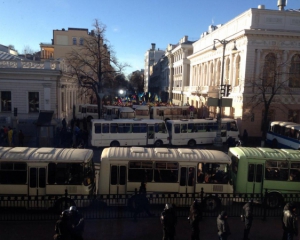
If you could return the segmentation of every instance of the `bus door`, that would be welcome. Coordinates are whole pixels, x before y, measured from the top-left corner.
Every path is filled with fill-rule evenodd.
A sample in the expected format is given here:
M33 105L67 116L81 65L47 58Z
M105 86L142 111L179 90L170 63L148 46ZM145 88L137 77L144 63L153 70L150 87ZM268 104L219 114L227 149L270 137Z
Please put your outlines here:
M195 167L187 166L180 166L180 178L179 193L194 193L195 191L195 177L196 172Z
M110 170L110 184L109 193L112 194L125 194L126 192L126 165L121 165L117 164L119 165L111 165Z
M46 194L46 167L30 167L29 170L29 195L32 196L36 195L37 196L42 196Z
M155 126L153 125L148 125L147 134L147 145L149 145L154 144L155 140Z
M262 193L262 189L263 173L263 164L254 163L250 163L248 164L247 189L247 193Z

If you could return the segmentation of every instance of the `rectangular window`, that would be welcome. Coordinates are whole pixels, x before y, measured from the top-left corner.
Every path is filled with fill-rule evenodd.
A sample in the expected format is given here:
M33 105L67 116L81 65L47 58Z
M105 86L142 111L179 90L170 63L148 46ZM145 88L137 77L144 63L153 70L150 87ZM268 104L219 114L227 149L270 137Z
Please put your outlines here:
M84 41L83 37L82 39L81 37L80 40L79 44L82 45L83 45Z
M73 37L73 45L77 45L77 38L75 37Z
M25 163L21 163L17 162L13 163L3 162L0 165L0 184L26 184L27 180L27 164Z
M291 166L289 180L291 181L295 181L299 182L300 180L300 163L298 162L291 162Z
M201 167L202 167L202 173L197 172L197 175L202 174L204 175L204 182L207 183L212 183L217 184L215 183L222 184L227 184L229 179L228 166L227 164L209 163L203 163ZM201 170L199 166L197 168ZM201 176L201 179L203 179L203 176Z
M157 162L155 163L154 176L154 181L157 182L177 182L178 180L178 163L176 162Z
M2 91L0 92L1 94L1 112L11 112L11 92L9 91Z
M95 133L98 134L96 133L101 133L101 124L94 124Z
M284 181L288 180L288 162L286 161L279 161L267 160L265 166L265 179L267 180L271 180Z
M29 108L29 112L39 112L39 93L37 92L29 92L28 95Z
M143 182L141 181L147 182L151 182L153 178L153 173L152 162L150 161L145 162L131 161L130 163L129 161L128 179L129 181L136 182Z

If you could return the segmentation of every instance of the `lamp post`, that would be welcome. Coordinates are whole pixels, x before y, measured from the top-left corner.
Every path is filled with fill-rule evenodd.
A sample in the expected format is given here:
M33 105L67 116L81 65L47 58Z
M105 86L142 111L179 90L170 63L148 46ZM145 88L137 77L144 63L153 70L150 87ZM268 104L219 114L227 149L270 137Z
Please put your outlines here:
M218 128L217 132L216 137L214 140L214 145L217 147L222 147L223 145L223 143L221 133L221 128L222 102L222 93L224 74L224 67L225 53L226 45L232 41L234 41L234 48L232 49L233 51L237 50L236 46L236 42L234 39L228 40L223 39L225 40L214 39L214 43L212 51L213 50L217 50L215 46L215 43L216 41L223 45L222 63L221 74L221 83L219 91L219 97L218 104L219 112L217 118ZM224 90L225 92L225 89Z

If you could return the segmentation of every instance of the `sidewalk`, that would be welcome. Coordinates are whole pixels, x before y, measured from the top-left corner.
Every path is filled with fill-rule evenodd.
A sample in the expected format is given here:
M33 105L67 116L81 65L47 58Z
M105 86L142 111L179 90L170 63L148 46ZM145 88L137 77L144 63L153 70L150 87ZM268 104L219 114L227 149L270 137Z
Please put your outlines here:
M135 240L139 239L148 240L158 240L162 239L162 228L158 217L153 218L146 218L138 219L138 222L134 222L132 219L113 219L91 220L86 220L86 223L84 235L84 240ZM0 238L4 240L53 240L55 221L42 222L0 222ZM280 219L276 218L268 218L265 222L260 219L254 219L253 225L249 236L251 240L270 240L281 240L282 235L282 231ZM217 239L216 218L204 218L200 225L200 240L206 240ZM243 236L243 224L239 218L229 218L228 220L232 233L228 240L242 240ZM189 240L190 230L190 226L186 218L179 218L176 230L176 240ZM300 240L299 236L293 240Z

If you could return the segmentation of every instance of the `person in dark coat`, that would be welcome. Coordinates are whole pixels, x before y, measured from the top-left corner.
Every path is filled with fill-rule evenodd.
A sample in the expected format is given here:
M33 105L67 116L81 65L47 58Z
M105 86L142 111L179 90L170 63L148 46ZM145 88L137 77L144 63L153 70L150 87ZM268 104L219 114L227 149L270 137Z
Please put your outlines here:
M84 219L82 215L79 212L75 206L71 206L69 210L68 209L70 222L72 226L72 235L71 233L72 240L83 240L83 237L82 237L84 229Z
M177 218L174 207L172 204L167 203L161 215L160 219L163 226L163 240L174 240L175 233L175 229L177 222Z
M65 240L70 240L72 239L71 236L72 229L71 224L68 217L68 213L65 211L60 215L60 219L56 222L55 227L55 231L54 240L58 239Z
M246 146L247 146L248 142L248 133L246 129L244 129L242 138L243 142L243 145Z
M285 239L290 240L292 240L294 235L297 236L298 236L298 226L296 212L296 206L293 202L286 207L289 209L285 210L284 209L283 217L284 233L283 237L287 236L286 237Z
M223 211L218 215L217 220L217 224L218 234L219 240L227 240L227 237L231 234L229 226L227 222L228 215L227 214L225 211Z
M244 240L248 240L249 239L248 237L250 230L252 226L253 218L253 200L251 200L243 206L245 222L244 233Z
M134 205L134 221L137 221L137 215L142 212L145 211L146 214L150 217L154 216L155 215L151 213L149 209L150 209L150 205L149 201L147 197L146 185L145 182L141 182L141 185L139 189L139 194L136 194L133 199Z
M199 222L200 222L202 217L201 208L196 199L190 207L189 220L192 229L191 236L190 240L199 240L200 229L199 228Z

